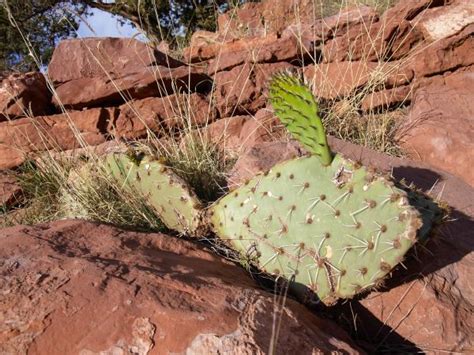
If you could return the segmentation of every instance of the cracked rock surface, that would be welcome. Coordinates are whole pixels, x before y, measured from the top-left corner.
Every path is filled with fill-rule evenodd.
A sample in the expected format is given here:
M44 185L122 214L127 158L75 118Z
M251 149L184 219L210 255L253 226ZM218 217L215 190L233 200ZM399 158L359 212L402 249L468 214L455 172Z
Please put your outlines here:
M76 220L67 220L31 227L19 226L2 230L0 238L0 320L0 353L5 354L143 354L215 354L219 353L266 354L271 343L274 314L281 317L281 325L276 344L277 353L285 354L297 350L299 354L324 353L339 350L345 353L359 353L346 334L329 320L318 318L289 298L282 313L276 313L274 296L258 288L244 270L192 243L162 234L128 232L113 227Z

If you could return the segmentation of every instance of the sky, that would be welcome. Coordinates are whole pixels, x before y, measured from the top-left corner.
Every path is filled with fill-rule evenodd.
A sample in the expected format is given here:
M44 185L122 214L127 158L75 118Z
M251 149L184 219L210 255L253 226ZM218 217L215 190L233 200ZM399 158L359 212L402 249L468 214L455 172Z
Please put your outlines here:
M111 15L111 14L98 9L90 9L94 16L87 17L86 20L87 24L83 21L81 21L77 33L79 38L90 37L132 37L140 32L132 27L130 23L128 23L123 26L120 25L116 17ZM144 39L139 37L135 37L138 39Z

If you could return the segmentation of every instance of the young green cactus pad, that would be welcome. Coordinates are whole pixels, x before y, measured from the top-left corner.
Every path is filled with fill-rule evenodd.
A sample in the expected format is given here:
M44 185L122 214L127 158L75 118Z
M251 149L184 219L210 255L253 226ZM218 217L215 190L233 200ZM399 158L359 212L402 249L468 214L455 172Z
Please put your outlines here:
M115 154L107 155L105 163L106 168L117 181L132 188L136 192L142 194L147 201L155 210L157 214L166 226L181 233L196 233L201 224L201 203L192 191L188 188L187 184L170 169L163 164L146 156L143 160L134 159L125 154Z
M277 165L266 174L257 176L245 185L234 191L217 202L210 210L212 227L215 233L245 255L253 259L262 271L283 276L312 289L324 303L331 304L338 298L349 298L363 290L373 287L403 259L404 255L416 240L417 231L421 224L418 212L408 204L406 193L395 187L393 183L337 155L331 165L325 166L314 156L291 160Z
M274 76L271 81L270 86L270 100L274 109L275 113L291 134L311 153L319 156L323 165L329 165L332 160L332 155L328 145L324 128L318 113L318 106L310 90L300 82L300 80L293 76L281 73Z

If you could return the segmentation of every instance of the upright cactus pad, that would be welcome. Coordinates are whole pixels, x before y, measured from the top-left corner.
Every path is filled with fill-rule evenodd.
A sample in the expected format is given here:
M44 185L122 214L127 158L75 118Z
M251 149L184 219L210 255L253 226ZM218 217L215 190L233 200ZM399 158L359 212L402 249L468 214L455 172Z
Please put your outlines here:
M181 233L196 233L201 224L201 203L192 191L188 188L187 184L170 169L158 161L150 158L145 158L141 161L135 160L124 154L111 154L106 157L105 165L107 169L115 179L125 186L128 186L138 193L142 194L148 202L155 210L157 214L166 226Z
M257 176L245 185L221 199L211 208L210 217L214 232L243 254L253 259L262 271L294 279L296 283L307 285L324 303L330 304L339 298L349 298L363 290L373 287L403 259L404 255L416 240L417 231L421 224L418 212L408 204L406 193L395 187L393 183L339 156L335 157L331 165L325 166L314 156L291 160L277 165L265 174Z
M332 160L332 155L329 148L324 128L321 120L318 114L318 106L310 90L299 81L296 77L286 74L277 74L272 79L270 86L270 99L276 115L294 137L311 153L317 155L320 159L323 165L329 165Z

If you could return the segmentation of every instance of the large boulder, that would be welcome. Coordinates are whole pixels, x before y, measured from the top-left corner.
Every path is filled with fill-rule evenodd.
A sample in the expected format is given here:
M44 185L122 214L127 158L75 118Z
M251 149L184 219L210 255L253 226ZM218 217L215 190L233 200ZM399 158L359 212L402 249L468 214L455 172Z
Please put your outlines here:
M340 36L344 34L350 29L357 27L361 29L365 27L370 27L372 23L378 21L378 16L376 11L371 7L363 5L359 5L341 9L334 15L305 22L295 21L283 30L281 34L282 38L293 37L311 43L320 43L332 38Z
M0 121L11 120L19 117L44 115L48 113L51 100L51 94L46 84L45 76L38 72L30 72L28 73L15 73L7 76L1 80L0 87Z
M356 90L368 85L372 90L367 90L375 93L377 89L383 89L384 85L388 87L395 87L410 83L414 76L413 71L408 68L401 66L398 62L385 63L381 63L361 61L343 61L345 62L324 63L306 66L303 71L306 78L313 83L313 91L316 97L326 99L334 99L348 97L354 94Z
M208 90L210 85L208 77L195 68L188 67L179 62L139 41L132 39L104 38L89 38L87 39L74 39L62 41L55 50L47 73L55 84L56 92L53 102L56 106L77 109L108 105L117 105L132 99L142 99L148 97L165 96L180 91Z
M81 221L66 220L32 227L19 226L2 230L0 234L0 267L2 296L0 300L0 353L59 354L218 354L223 353L266 354L274 339L274 348L278 354L294 353L303 354L336 352L359 353L345 333L329 320L317 317L289 298L283 307L278 306L273 295L261 290L242 268L208 252L202 247L187 241L157 233L138 233Z
M176 92L185 91L193 91L202 88L202 90L207 91L210 85L209 78L196 69L183 66L175 68L170 68L163 66L155 66L151 67L144 67L139 71L110 80L107 76L102 76L89 78L87 77L69 81L56 87L57 96L55 96L52 102L58 106L63 106L69 109L80 109L108 105L118 105L123 103L132 99L141 99L149 97L160 97L170 95Z
M270 34L264 37L257 37L242 39L238 39L227 42L221 42L194 47L188 47L185 51L185 56L188 61L193 62L207 61L207 73L212 76L217 72L230 69L247 62L252 63L266 63L302 61L306 54L312 51L309 44L299 41L295 38L290 37L286 38L280 38L275 34Z
M373 23L363 23L348 27L346 33L334 38L330 38L324 45L322 49L322 58L324 62L332 62L358 60L373 61L388 59L397 59L406 56L415 45L423 40L421 32L416 30L410 22L414 17L428 7L433 6L437 3L430 0L399 0L395 6L389 9L377 20L375 17Z
M422 78L457 70L474 65L474 59L472 55L474 51L474 21L464 28L458 33L452 36L437 40L429 45L425 44L422 50L418 51L407 61L407 65L415 72L415 78Z
M435 167L452 173L461 177L474 187L474 104L472 97L474 90L474 71L470 70L449 75L431 78L426 85L422 85L414 94L412 105L406 121L399 133L403 146L413 159L421 160Z
M474 22L474 7L471 0L454 0L456 1L451 1L449 6L439 7L425 10L420 18L415 18L412 22L417 29L423 32L425 40L434 42L457 34L465 27Z
M270 112L266 109L261 109L254 115L242 115L223 118L213 123L208 125L201 130L201 135L211 142L219 146L226 151L240 154L257 144L264 142L269 142L279 138L287 133L282 128L277 118Z
M105 38L95 38L73 39L62 40L55 49L51 60L48 67L48 75L54 84L61 84L72 80L76 80L84 78L109 77L115 79L134 73L139 72L144 68L158 65L174 68L183 64L161 52L140 41L129 38L115 38L107 37Z

